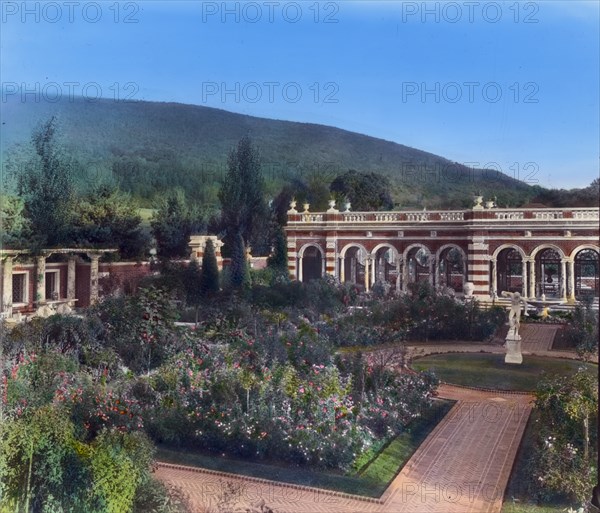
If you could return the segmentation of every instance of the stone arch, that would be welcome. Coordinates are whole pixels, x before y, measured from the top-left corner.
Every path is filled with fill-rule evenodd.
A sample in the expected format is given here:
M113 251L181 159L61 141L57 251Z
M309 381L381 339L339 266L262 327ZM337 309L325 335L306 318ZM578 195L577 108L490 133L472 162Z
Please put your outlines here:
M535 259L538 254L543 251L549 249L553 250L557 252L560 258L565 258L565 254L563 250L558 246L554 244L548 244L544 243L535 247L532 251L530 257Z
M368 275L367 264L370 253L362 244L355 242L351 242L343 247L339 254L339 266L338 264L339 274L338 278L342 284L347 282L359 285L364 285L367 290L369 286L367 282Z
M592 244L583 244L578 246L572 251L568 257L569 259L573 259L574 260L576 256L580 251L588 249L595 251L600 254L600 247Z
M344 246L340 252L340 257L343 257L342 258L346 255L347 251L353 248L358 248L363 251L368 255L369 253L367 249L361 244L357 242L349 242L348 244Z
M374 247L371 254L373 264L372 277L373 282L379 281L392 283L398 286L398 281L402 257L398 249L391 244L383 242Z
M571 272L573 272L574 290L576 299L581 299L587 297L596 298L600 296L600 271L599 267L600 261L600 248L592 245L583 245L573 252Z
M325 259L325 253L322 247L315 243L307 243L302 247L298 253L298 281L309 281L313 279L318 279L322 277L324 273Z
M435 255L436 284L441 287L453 289L456 292L463 292L465 282L467 275L467 256L464 250L457 244L451 244L442 245L437 251ZM452 251L458 252L459 259L449 258Z
M321 256L324 260L325 256L325 253L323 249L319 244L312 242L311 242L302 246L300 250L298 252L298 257L303 257L305 252L308 248L313 247L317 248L321 254Z
M501 295L502 292L518 292L524 296L526 288L526 277L524 273L526 270L526 255L524 251L520 246L513 244L504 244L495 249L491 259L492 289L492 295Z
M433 271L434 259L435 257L426 245L419 243L408 245L403 254L403 263L404 261L402 287L406 291L411 284L415 284L423 282L427 282L433 286L433 279L434 275Z
M563 250L559 247L553 244L539 244L531 253L534 269L533 281L534 289L530 291L530 295L534 297L542 297L559 299L566 296L566 277L565 256Z
M492 260L497 260L498 256L500 252L506 249L513 249L517 251L521 256L521 257L524 261L527 257L527 256L524 250L519 246L515 244L510 244L506 243L508 244L503 244L501 245L497 248L496 249L492 255Z
M406 262L407 255L415 248L424 249L431 258L433 256L431 251L425 244L419 243L414 243L406 247L403 253L403 258Z

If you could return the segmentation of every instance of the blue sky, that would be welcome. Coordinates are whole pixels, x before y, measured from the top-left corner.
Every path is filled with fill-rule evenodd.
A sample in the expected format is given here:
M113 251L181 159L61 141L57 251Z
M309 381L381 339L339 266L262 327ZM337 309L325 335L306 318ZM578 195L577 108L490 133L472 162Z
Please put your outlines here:
M493 166L517 178L549 187L583 187L599 175L600 20L599 1L466 2L292 2L269 0L253 2L41 2L2 2L1 83L41 89L41 102L58 92L114 97L204 105L257 116L331 125L416 147L462 163Z

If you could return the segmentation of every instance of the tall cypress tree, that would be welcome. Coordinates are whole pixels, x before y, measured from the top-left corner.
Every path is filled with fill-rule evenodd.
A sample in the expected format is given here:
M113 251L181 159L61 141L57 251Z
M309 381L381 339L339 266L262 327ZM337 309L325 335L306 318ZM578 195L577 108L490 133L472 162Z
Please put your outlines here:
M200 283L200 290L203 295L211 295L219 291L219 275L217 261L214 246L212 240L208 238L204 251L202 262L202 267Z
M232 239L230 274L231 287L238 289L248 285L250 281L248 264L246 258L246 254L243 238L240 232L237 232Z
M286 271L288 267L287 242L285 232L282 226L275 222L272 241L273 243L273 251L267 262L269 267L279 271Z
M222 221L227 233L228 240L231 244L238 233L242 236L244 244L249 244L255 233L263 227L268 214L264 194L264 181L261 173L259 152L252 145L249 136L244 136L239 142L237 148L230 153L228 160L228 171L218 195L221 205Z

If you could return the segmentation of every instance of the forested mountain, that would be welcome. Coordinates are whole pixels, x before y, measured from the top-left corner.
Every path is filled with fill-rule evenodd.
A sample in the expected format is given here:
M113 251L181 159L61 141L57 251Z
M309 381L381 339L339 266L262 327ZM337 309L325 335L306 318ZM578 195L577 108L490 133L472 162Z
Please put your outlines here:
M336 176L351 169L384 174L390 178L393 199L399 207L454 207L471 205L473 193L480 192L487 197L498 196L498 204L515 206L527 203L540 193L539 189L492 170L473 170L430 153L391 142L323 125L258 118L200 106L152 102L117 102L106 99L93 102L80 98L63 98L56 103L30 101L22 102L20 96L8 96L2 107L1 146L4 176L27 146L33 129L40 123L56 115L64 147L80 163L79 182L84 184L101 180L114 180L122 190L130 193L145 206L155 206L157 196L172 188L183 188L189 199L215 205L219 182L225 173L228 154L242 136L249 135L260 151L263 171L269 195L273 196L287 183L309 192L317 185L327 186Z

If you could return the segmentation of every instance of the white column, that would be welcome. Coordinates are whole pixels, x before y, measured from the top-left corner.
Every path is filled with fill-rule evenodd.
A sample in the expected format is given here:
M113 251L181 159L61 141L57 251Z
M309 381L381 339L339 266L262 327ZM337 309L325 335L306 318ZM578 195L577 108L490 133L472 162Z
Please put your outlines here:
M492 286L492 290L491 290L493 299L498 297L497 284L497 261L496 259L492 259L491 264L492 262L492 269L491 271L492 275L491 280Z
M408 284L409 266L409 262L408 260L403 262L402 273L402 291L407 293L408 289Z
M369 292L370 287L369 272L369 257L368 254L365 258L365 272L364 279L365 291Z
M523 298L527 298L529 297L528 292L528 268L527 261L523 261L522 270L522 296Z
M567 259L568 267L568 302L575 302L576 299L575 294L575 268L573 259Z
M12 316L13 281L12 273L13 267L13 257L8 256L3 260L2 267L2 281L3 285L2 294L2 312L7 312L8 316Z
M345 281L345 259L344 257L340 257L339 270L340 268L340 282L343 284Z
M398 253L396 263L397 276L396 279L396 292L399 293L401 289L400 290L401 285L402 265L401 257Z
M46 287L45 278L46 260L46 256L38 256L36 260L37 265L36 266L36 301L39 303L45 303L46 299L45 297Z
M529 298L536 298L537 294L536 285L536 278L535 259L533 258L528 260L530 269L529 280Z
M434 286L434 278L436 270L436 267L435 258L430 255L429 270L429 282L432 287Z
M371 276L370 284L371 282L371 287L375 284L377 276L376 275L376 258L373 256L370 261L371 261Z
M75 257L71 256L68 258L67 275L67 299L71 300L75 299L76 293L76 261Z
M99 286L98 282L99 278L99 261L100 255L94 254L88 255L91 260L90 275L90 304L93 304L97 302L99 295Z
M566 268L567 260L563 258L561 261L561 283L560 288L561 286L560 293L561 301L566 302L567 300L567 270Z
M303 268L302 264L303 258L304 257L300 256L298 258L298 271L297 269L298 277L298 281L302 282L303 280Z

